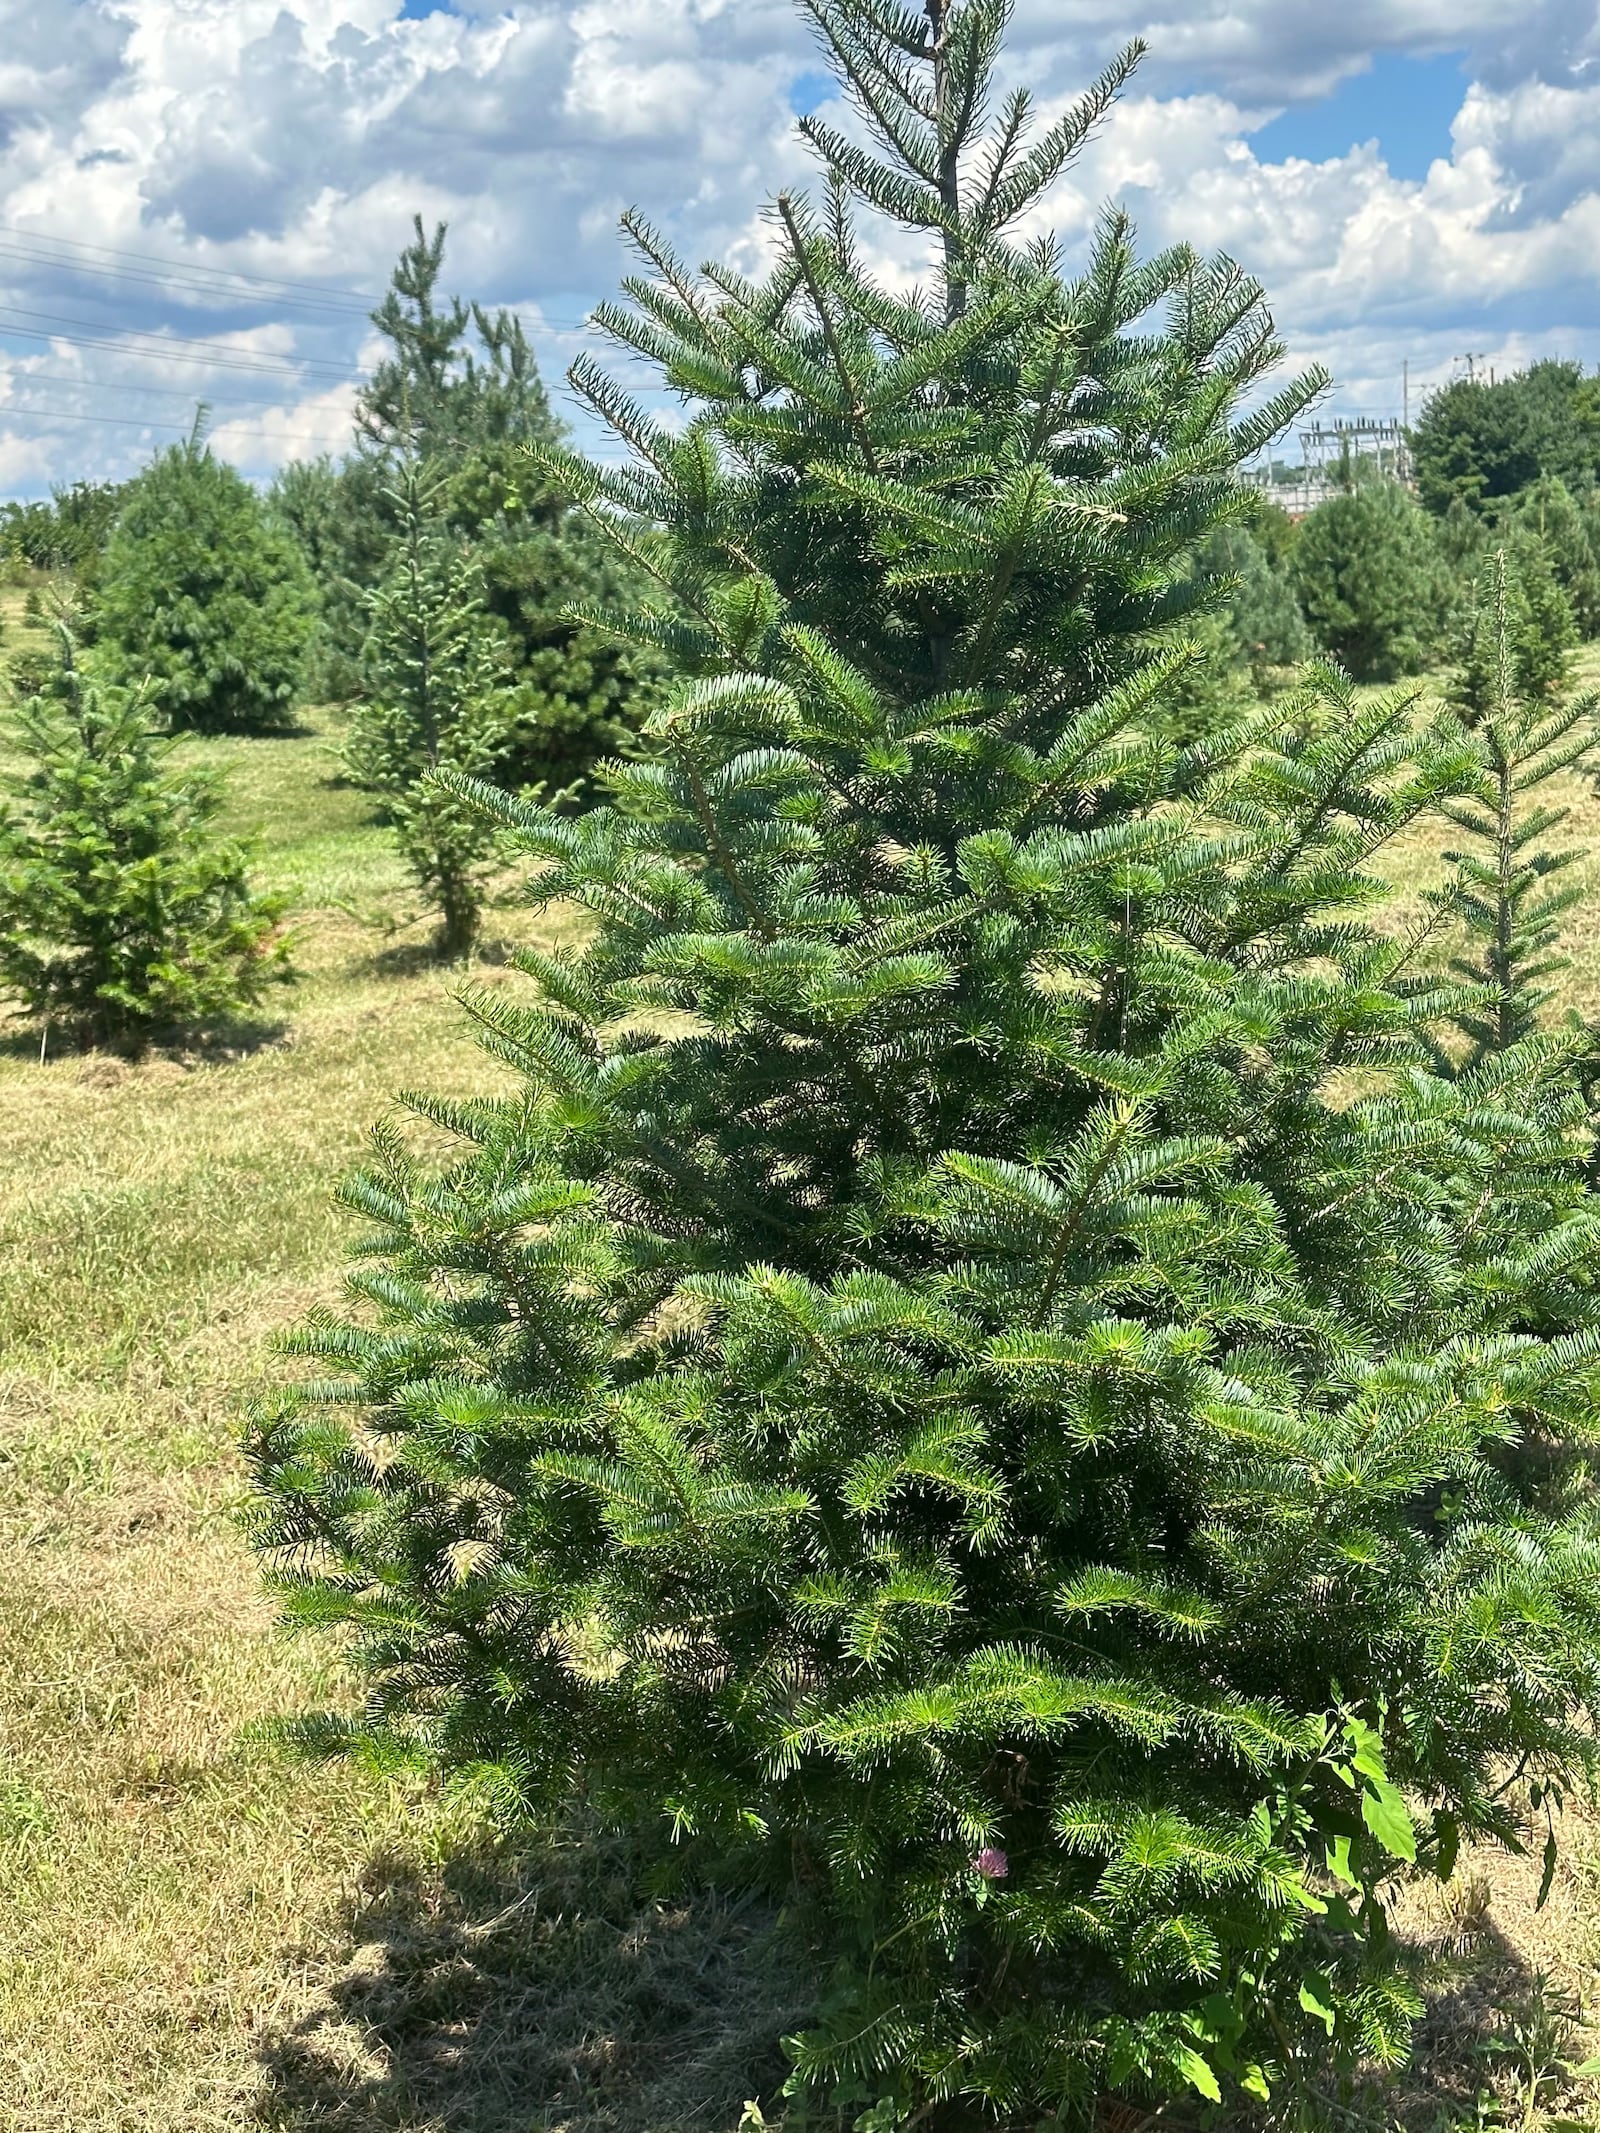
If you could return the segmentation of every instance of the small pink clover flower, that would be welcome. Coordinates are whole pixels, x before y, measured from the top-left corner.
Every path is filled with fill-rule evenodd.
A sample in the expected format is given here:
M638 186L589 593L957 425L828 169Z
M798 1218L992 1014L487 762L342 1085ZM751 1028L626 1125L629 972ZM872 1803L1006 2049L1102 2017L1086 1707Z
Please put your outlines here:
M980 1876L988 1880L996 1881L1006 1878L1009 1872L1009 1864L1006 1852L998 1847L989 1846L982 1849L976 1854L971 1863Z

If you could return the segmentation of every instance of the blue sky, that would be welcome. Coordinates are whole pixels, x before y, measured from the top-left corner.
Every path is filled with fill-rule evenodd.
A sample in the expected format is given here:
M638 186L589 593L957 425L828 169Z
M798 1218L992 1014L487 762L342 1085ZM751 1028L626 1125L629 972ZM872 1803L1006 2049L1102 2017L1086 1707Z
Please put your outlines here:
M1451 126L1461 106L1467 85L1463 53L1419 54L1382 52L1322 97L1291 105L1248 137L1257 160L1276 163L1295 157L1315 162L1337 158L1370 141L1376 143L1392 176L1422 182L1435 158L1451 156Z
M553 382L585 342L583 316L629 265L614 226L622 206L640 202L689 255L753 263L764 240L761 203L808 176L793 117L830 95L813 43L784 0L90 0L0 0L0 496L79 475L125 472L188 425L197 396L213 404L218 444L254 475L346 440L352 392L373 347L363 318L417 212L450 220L449 279L466 293L522 309ZM1398 411L1403 363L1420 389L1448 378L1468 347L1504 367L1548 353L1600 360L1600 29L1592 0L1194 0L1140 17L1121 0L1018 0L1006 67L1051 112L1136 31L1151 50L1119 110L1049 204L1071 251L1107 198L1126 203L1151 246L1179 238L1233 253L1265 282L1293 356L1329 364L1336 408Z

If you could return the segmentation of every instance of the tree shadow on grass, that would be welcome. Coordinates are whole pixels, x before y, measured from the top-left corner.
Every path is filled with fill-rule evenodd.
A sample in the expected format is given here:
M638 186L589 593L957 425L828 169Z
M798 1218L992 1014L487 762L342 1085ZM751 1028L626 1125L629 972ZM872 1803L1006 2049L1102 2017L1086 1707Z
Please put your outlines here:
M521 943L496 936L479 937L469 956L451 957L442 950L436 936L398 942L373 952L368 967L374 975L391 978L410 978L433 971L468 980L476 969L500 969L510 967Z
M285 1043L293 1026L287 1016L254 1016L225 1021L202 1030L153 1036L140 1050L75 1037L70 1029L44 1028L39 1022L11 1021L0 1028L0 1057L48 1065L71 1059L90 1072L103 1068L108 1081L153 1064L194 1066L238 1060Z
M769 1908L705 1893L680 1900L641 1897L636 1861L621 1844L573 1840L524 1851L482 1848L429 1870L388 1855L372 1860L348 1920L353 1956L319 1980L313 2006L265 2042L257 2122L275 2133L378 2133L381 2128L433 2133L525 2133L557 2125L578 2133L734 2133L747 2098L762 2098L770 2116L786 2070L778 2040L811 2013L793 1953L780 1940Z
M1515 1931L1508 1934L1487 1914L1487 1882L1470 1874L1446 1896L1444 1929L1423 1943L1433 1971L1427 1985L1427 2009L1415 2033L1407 2066L1370 2084L1363 2100L1371 2124L1387 2133L1459 2133L1461 2129L1524 2123L1533 2089L1537 2124L1568 2116L1590 2125L1593 2098L1579 2098L1567 2074L1572 2063L1586 2055L1576 1998L1531 1962Z

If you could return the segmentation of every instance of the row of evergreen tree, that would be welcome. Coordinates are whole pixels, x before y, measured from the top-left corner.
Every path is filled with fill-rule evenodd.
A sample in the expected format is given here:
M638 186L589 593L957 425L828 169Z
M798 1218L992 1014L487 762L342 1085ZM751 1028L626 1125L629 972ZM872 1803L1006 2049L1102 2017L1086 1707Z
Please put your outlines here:
M8 506L4 535L13 555L68 571L81 599L76 625L89 644L56 695L78 704L86 681L137 695L146 717L172 730L267 732L285 728L306 699L340 702L345 766L385 813L449 956L471 947L501 837L426 775L450 770L571 801L583 796L595 765L632 744L663 670L656 651L619 643L602 617L639 591L642 567L561 497L532 456L562 439L518 318L440 295L446 232L418 222L375 319L389 350L360 396L351 453L288 466L263 498L193 435L124 485L75 484L46 505ZM1430 402L1413 440L1425 512L1407 491L1351 462L1336 493L1297 525L1269 503L1216 528L1193 548L1181 635L1193 655L1162 709L1171 737L1191 740L1289 679L1317 648L1332 652L1356 679L1384 680L1472 657L1477 582L1491 552L1508 557L1508 614L1521 685L1548 699L1560 691L1572 645L1600 629L1595 385L1572 366L1547 364L1485 387L1458 385Z

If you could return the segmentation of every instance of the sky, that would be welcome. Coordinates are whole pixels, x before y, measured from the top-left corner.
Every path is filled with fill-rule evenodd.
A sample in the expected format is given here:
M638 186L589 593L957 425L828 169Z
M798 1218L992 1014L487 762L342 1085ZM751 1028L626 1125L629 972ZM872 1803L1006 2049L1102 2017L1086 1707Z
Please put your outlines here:
M258 480L286 460L344 448L357 381L378 347L366 317L417 214L449 222L446 285L522 313L560 406L565 365L589 342L583 320L630 267L616 218L636 203L690 256L756 265L767 237L762 205L812 170L794 121L835 94L790 0L0 0L0 497L40 494L57 482L126 474L187 430L204 399L216 447ZM1124 204L1149 249L1179 239L1231 254L1263 282L1294 362L1320 360L1334 376L1329 413L1399 415L1408 364L1411 408L1466 365L1510 369L1549 354L1600 364L1600 0L1163 0L1146 15L1122 0L1018 0L1005 66L1052 116L1136 33L1151 49L1113 115L1049 199L1048 219L1079 254L1104 202Z

